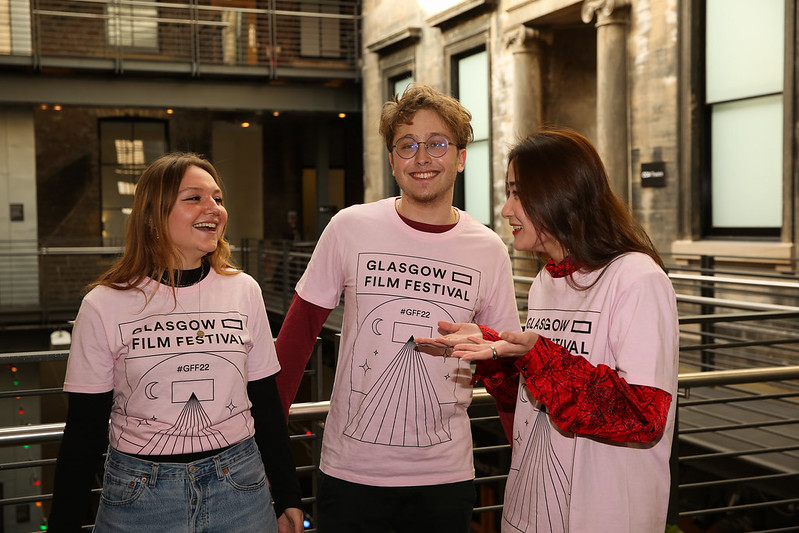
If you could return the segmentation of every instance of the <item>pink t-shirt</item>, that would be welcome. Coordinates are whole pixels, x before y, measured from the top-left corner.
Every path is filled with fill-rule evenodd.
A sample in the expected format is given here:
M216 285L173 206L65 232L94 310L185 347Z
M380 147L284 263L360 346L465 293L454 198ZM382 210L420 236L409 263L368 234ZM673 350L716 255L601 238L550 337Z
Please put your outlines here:
M415 348L414 336L438 336L437 321L478 322L503 330L520 331L508 251L497 235L462 211L457 226L443 233L428 233L413 229L400 219L394 207L394 197L376 202L350 207L337 214L328 224L296 289L304 301L329 309L337 306L343 290L345 301L341 339L330 410L325 427L320 467L326 474L352 482L377 486L407 486L441 484L473 479L471 428L466 411L472 396L470 365L460 360L422 353Z
M545 269L540 272L530 288L527 328L569 349L573 355L582 356L594 365L607 365L630 384L655 387L673 395L663 436L651 444L616 443L560 431L522 382L519 390L514 421L512 461L505 492L502 533L564 532L577 533L600 531L639 533L661 533L665 526L670 487L669 461L676 406L679 336L675 293L668 277L647 255L632 252L621 257L609 265L595 286L583 291L572 289L567 278L553 278ZM576 272L573 279L583 287L597 278L599 273Z
M212 270L206 278L194 285L177 289L177 305L170 287L151 281L143 286L145 292L157 291L150 302L145 305L146 295L137 290L119 290L97 286L84 297L75 325L63 390L81 393L102 393L114 389L109 440L112 447L126 453L149 455L182 454L217 449L236 443L255 434L246 387L248 381L260 379L276 373L279 367L260 288L253 278L243 273L223 277Z

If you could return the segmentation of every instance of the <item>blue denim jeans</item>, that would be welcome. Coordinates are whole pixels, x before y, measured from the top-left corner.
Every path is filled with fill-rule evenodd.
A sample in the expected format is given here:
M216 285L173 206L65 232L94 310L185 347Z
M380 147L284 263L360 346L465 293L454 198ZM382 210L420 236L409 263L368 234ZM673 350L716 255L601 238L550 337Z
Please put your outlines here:
M253 439L247 439L211 457L187 464L151 462L127 455L110 448L106 462L102 493L94 529L98 533L140 533L148 531L161 531L173 533L256 532L277 533L277 524L263 465L258 449Z

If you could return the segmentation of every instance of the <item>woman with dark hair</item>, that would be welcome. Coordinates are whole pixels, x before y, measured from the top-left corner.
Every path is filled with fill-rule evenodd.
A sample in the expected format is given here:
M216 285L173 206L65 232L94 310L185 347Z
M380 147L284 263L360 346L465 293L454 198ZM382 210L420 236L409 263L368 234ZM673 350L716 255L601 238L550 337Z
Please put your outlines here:
M300 533L303 529L300 492L274 376L279 366L260 288L254 279L232 266L224 233L228 217L224 205L220 178L211 163L195 154L175 153L160 157L145 170L137 184L123 256L95 282L83 301L76 319L64 385L69 401L66 424L56 467L53 502L47 531L78 532L84 519L94 519L95 532L188 531L255 531ZM97 517L87 516L94 467L108 448Z
M445 353L476 362L476 375L496 399L512 449L512 462L504 496L503 532L662 532L665 528L670 486L669 460L674 423L678 360L678 326L675 295L660 258L644 230L610 188L604 166L590 141L572 130L539 130L510 151L507 178L508 199L501 213L512 225L515 250L534 252L547 262L530 287L526 325L522 333L498 332L475 324L439 323L441 338L416 338L416 342L445 347Z

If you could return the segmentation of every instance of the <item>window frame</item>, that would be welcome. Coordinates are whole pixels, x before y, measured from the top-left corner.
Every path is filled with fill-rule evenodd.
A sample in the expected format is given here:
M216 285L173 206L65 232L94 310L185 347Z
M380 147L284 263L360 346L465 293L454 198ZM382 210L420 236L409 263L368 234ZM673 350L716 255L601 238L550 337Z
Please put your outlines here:
M752 227L718 228L712 225L711 154L711 105L705 104L705 49L706 37L705 1L692 0L681 4L680 11L681 27L684 28L680 44L680 138L679 142L682 206L680 238L695 241L706 239L722 240L792 242L797 234L799 221L794 221L794 213L799 212L799 200L794 199L794 192L797 188L795 172L798 139L793 132L797 104L796 85L797 52L796 43L797 12L792 0L784 0L785 11L783 95L782 200L782 219L780 228L756 228Z
M396 81L408 77L416 82L415 69L416 40L412 40L408 45L398 49L380 59L381 80L383 85L381 92L386 102L394 97L394 88ZM394 178L389 160L386 155L383 165L383 185L384 197L400 196L400 190Z
M485 51L487 60L488 84L488 121L489 125L487 141L488 149L488 187L487 196L489 207L489 221L487 226L493 228L496 219L494 206L495 202L493 185L494 181L493 119L491 75L492 69L492 50L485 18L480 17L460 26L445 34L444 50L445 64L447 69L446 78L449 84L447 91L458 99L460 92L458 85L458 62L465 57ZM465 210L465 172L461 172L456 179L453 202L456 207ZM467 170L469 162L467 146Z
M169 152L169 120L145 117L100 117L97 123L98 153L98 165L100 177L100 188L99 205L101 237L105 246L113 246L124 242L127 217L124 210L133 206L133 195L130 186L134 187L141 175L142 171L160 155ZM129 142L131 148L141 152L141 159L133 157L128 160L119 160L118 150ZM137 126L145 126L152 130L159 129L159 139L137 139ZM113 173L129 178L125 183L126 187L122 187L119 180L110 181ZM130 134L125 138L113 137L118 129L128 129ZM122 210L121 218L113 215Z
M159 50L160 44L160 14L157 4L148 5L138 4L107 4L105 8L107 17L106 28L106 42L109 47L130 50L137 50L154 52Z

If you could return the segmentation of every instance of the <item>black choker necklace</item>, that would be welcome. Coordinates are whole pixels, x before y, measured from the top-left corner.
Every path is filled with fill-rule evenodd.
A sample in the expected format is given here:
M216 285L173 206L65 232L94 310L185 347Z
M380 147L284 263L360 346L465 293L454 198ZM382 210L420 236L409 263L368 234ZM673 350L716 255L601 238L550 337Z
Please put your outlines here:
M210 266L203 261L200 267L194 269L182 270L172 270L174 276L175 286L179 288L191 286L197 284L205 278L210 272ZM197 320L189 320L189 324L196 324L196 338L202 338L205 334L201 325L202 324L201 317L202 313L201 308L201 286L198 286L197 293L197 312L198 316ZM164 272L159 282L170 287L169 272ZM183 307L177 294L175 294L175 302L188 317L189 312Z
M194 269L182 270L173 270L176 287L185 287L193 285L204 279L210 270L205 263L201 263L200 267ZM161 283L169 285L169 273L165 271L160 280Z

